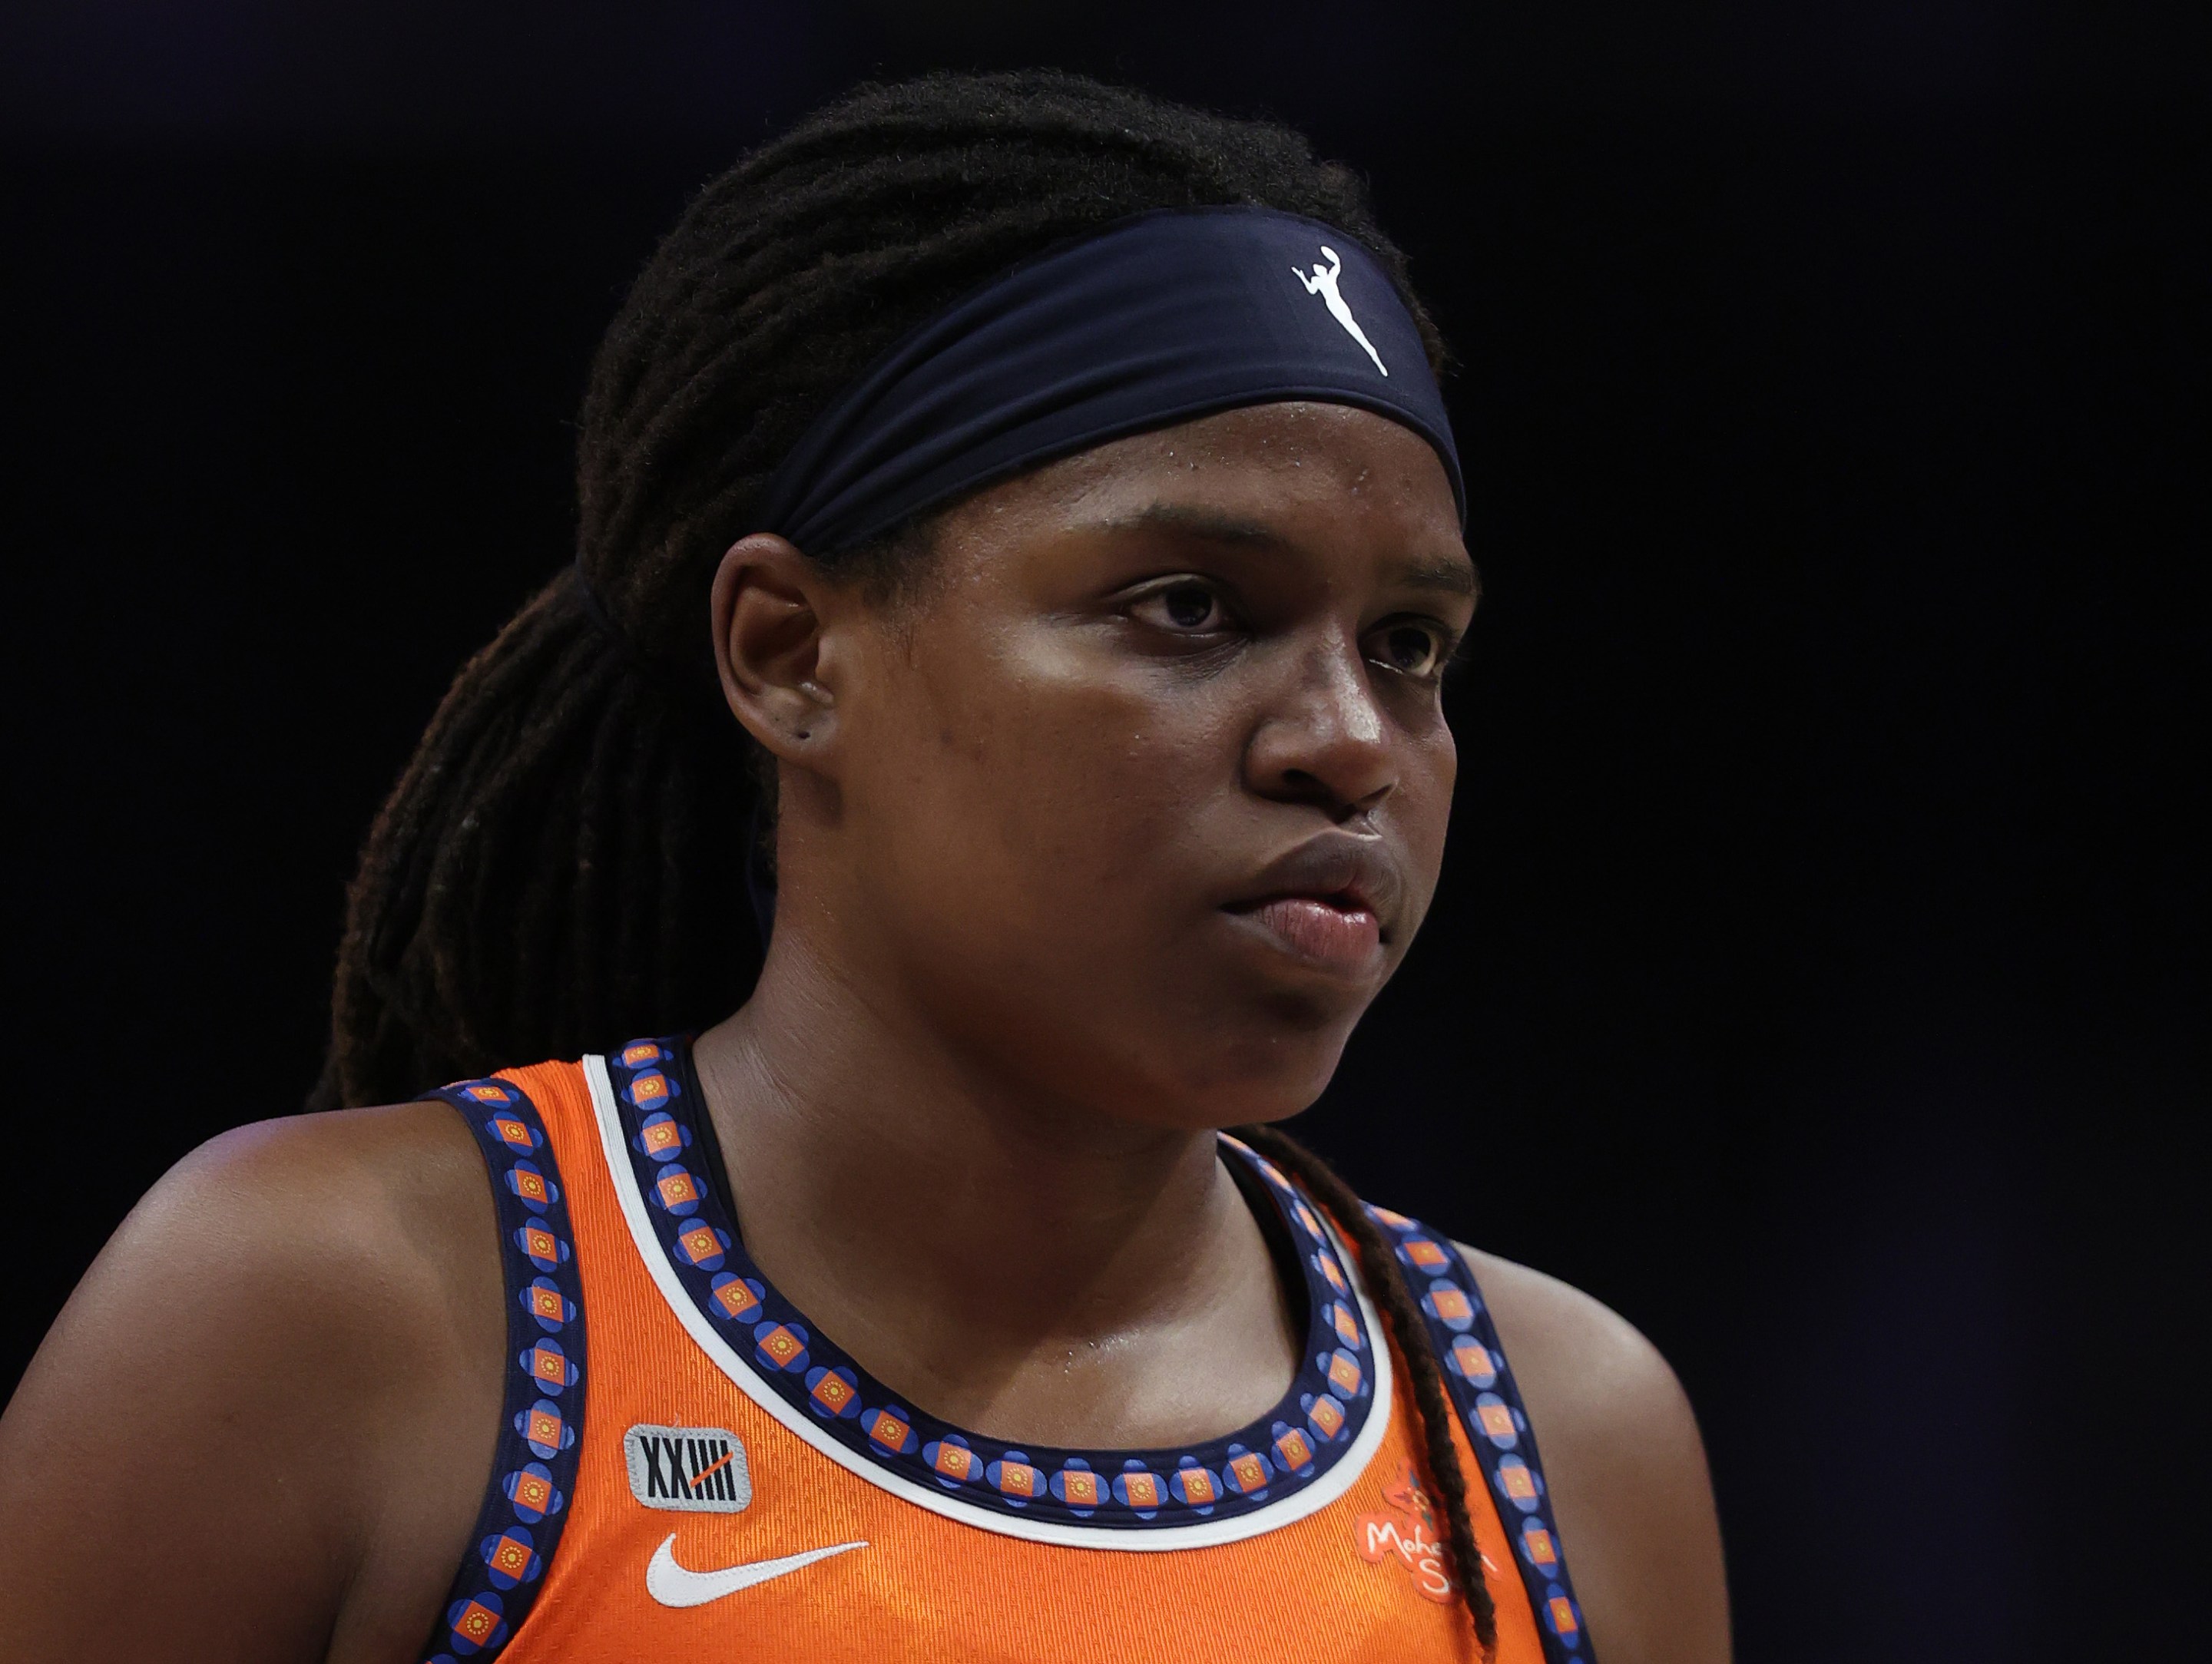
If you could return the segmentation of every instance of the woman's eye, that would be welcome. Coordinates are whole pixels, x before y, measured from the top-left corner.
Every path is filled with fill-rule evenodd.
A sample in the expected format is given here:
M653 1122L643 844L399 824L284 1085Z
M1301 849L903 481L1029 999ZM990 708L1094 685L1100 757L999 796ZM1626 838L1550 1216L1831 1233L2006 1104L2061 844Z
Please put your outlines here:
M1411 677L1427 677L1437 674L1449 651L1443 633L1432 625L1408 622L1387 626L1370 639L1370 655L1388 668Z
M1212 590L1198 583L1182 583L1169 586L1140 600L1136 611L1147 622L1180 632L1196 633L1219 628L1224 620L1219 599Z

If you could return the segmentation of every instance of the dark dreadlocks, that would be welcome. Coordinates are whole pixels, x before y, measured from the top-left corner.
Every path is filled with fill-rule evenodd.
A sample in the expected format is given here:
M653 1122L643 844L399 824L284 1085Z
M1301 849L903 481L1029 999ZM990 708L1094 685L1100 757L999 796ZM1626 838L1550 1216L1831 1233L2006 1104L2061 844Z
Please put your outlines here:
M743 872L750 826L765 783L714 688L702 622L714 567L749 520L772 469L818 410L895 338L1006 266L1062 239L1148 210L1253 203L1340 226L1379 254L1440 364L1444 351L1353 175L1285 128L1211 115L1062 74L946 76L858 89L710 182L638 279L598 354L580 422L579 569L614 628L592 618L585 590L564 571L462 670L371 832L350 893L335 985L331 1049L313 1101L320 1108L398 1100L444 1079L712 1023L742 1003L760 969ZM1495 1637L1439 1370L1391 1248L1340 1179L1280 1132L1247 1127L1241 1136L1304 1181L1348 1234L1410 1372L1459 1581L1486 1648ZM892 535L892 555L927 539Z

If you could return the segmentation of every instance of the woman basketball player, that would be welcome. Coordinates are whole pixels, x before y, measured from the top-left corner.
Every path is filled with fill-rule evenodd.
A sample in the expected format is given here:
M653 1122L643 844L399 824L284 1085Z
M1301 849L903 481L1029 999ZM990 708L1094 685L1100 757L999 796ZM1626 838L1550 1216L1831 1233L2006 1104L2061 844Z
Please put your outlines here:
M1360 1200L1274 1126L1311 1103L1419 925L1438 872L1455 765L1438 683L1475 606L1459 465L1432 375L1443 350L1353 179L1292 136L1055 76L933 79L851 96L710 185L645 270L599 354L582 423L580 555L461 674L372 834L350 902L322 1113L224 1136L168 1175L111 1242L43 1347L0 1430L0 1653L33 1661L1259 1660L1714 1661L1729 1650L1718 1535L1693 1419L1667 1367L1625 1323L1575 1291Z

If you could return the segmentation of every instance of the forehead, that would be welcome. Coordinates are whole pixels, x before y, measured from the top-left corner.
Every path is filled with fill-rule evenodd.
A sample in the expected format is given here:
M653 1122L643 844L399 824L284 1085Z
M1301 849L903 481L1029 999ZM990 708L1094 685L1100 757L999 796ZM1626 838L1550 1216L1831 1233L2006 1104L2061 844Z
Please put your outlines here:
M1442 557L1463 551L1455 497L1443 464L1425 440L1395 421L1357 407L1316 402L1284 402L1240 408L1103 444L981 492L947 515L945 530L998 538L1024 531L1114 524L1164 507L1208 512L1272 529L1287 542L1313 537L1380 539L1407 552Z

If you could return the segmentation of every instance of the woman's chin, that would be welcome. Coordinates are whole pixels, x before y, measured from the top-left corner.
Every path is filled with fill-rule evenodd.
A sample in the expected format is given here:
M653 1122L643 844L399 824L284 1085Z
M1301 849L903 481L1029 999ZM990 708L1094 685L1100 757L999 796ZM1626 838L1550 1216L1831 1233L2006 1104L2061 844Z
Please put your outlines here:
M1304 1112L1319 1098L1336 1071L1351 1025L1347 1022L1340 1028L1287 1029L1278 1024L1256 1024L1247 1033L1225 1026L1183 1049L1181 1065L1166 1071L1175 1083L1155 1100L1177 1124L1200 1128L1279 1121Z

